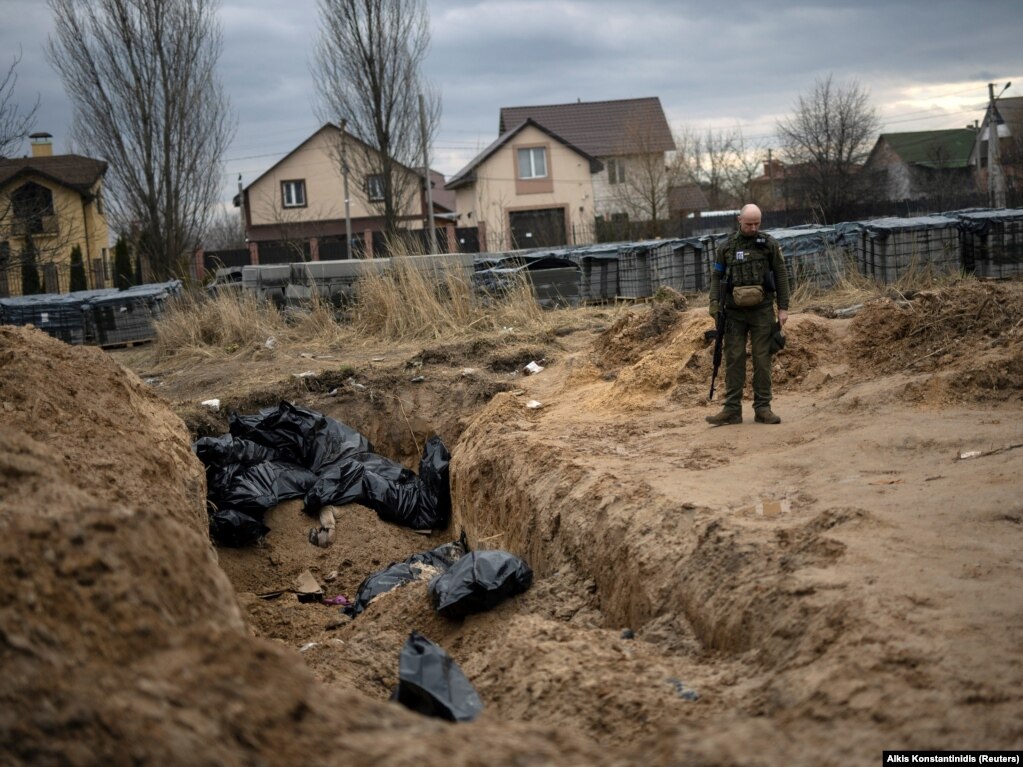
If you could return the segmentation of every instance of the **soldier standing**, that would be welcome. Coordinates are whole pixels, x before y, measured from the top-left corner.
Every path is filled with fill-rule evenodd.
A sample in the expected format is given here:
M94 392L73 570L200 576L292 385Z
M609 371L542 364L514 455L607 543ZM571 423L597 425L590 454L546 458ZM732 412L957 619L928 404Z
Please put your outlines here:
M757 205L747 203L738 215L738 231L731 235L718 250L711 270L710 293L710 314L716 317L720 310L725 311L726 329L724 336L725 382L725 397L722 411L706 418L708 423L717 426L742 423L742 398L746 375L746 345L748 336L752 347L754 408L756 423L777 424L782 421L771 409L771 342L775 324L774 305L777 301L777 321L782 328L786 322L789 303L789 284L785 261L777 241L760 231L762 215Z

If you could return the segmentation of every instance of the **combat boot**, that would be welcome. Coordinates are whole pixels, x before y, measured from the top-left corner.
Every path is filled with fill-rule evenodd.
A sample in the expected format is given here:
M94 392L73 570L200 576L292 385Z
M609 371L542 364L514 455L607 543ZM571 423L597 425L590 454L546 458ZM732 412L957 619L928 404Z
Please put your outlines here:
M726 409L722 409L719 413L706 417L706 421L710 424L716 426L739 424L743 423L741 412Z
M770 424L780 424L781 420L779 416L773 413L770 408L762 408L764 409L757 410L755 416L755 420L757 423Z

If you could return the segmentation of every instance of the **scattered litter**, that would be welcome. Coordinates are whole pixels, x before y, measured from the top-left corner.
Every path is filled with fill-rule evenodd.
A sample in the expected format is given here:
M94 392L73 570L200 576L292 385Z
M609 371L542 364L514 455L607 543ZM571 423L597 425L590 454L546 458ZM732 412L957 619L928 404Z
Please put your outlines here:
M317 373L311 370L307 370L300 373L293 374L293 377L300 378L316 377Z
M461 374L463 377L467 377L475 375L477 371L475 368L464 368L461 370Z
M622 630L621 634L621 638L627 640L631 640L635 638L635 634L633 630L628 628Z
M413 630L401 651L399 658L399 682L391 698L406 707L421 714L451 721L463 722L475 719L483 710L483 703L475 689L456 663L444 650L421 634Z
M320 644L317 642L308 642L300 647L299 650L300 653L304 653L313 648L318 646Z
M333 570L324 577L324 581L329 583L337 579L340 573L336 570Z
M264 346L267 349L274 349L277 343L275 337L271 336L265 341Z
M294 589L297 595L298 601L304 603L321 601L324 593L322 588L312 574L310 570L306 569L300 574L296 580Z
M360 390L366 389L366 386L357 382L356 382L354 378L350 378L345 381L349 385L353 388Z
M324 605L335 606L340 606L344 607L350 605L351 601L345 596L340 594L333 597L323 599L322 602Z
M204 407L215 413L220 411L220 400L215 398L203 401L200 403L202 407Z
M334 388L327 392L327 396L336 396L338 391L338 388Z
M419 383L424 381L425 377L421 375L414 377L411 380L412 383Z
M528 409L539 409L543 407L542 403L536 400L528 400L525 406Z
M156 377L149 377L144 379L144 383L148 385L163 385L160 379Z
M374 357L370 359L372 360L370 361L376 362L380 362L384 361L384 357Z
M447 618L460 618L470 614L489 610L509 598L526 591L532 583L533 571L523 560L511 553L499 550L469 552L452 565L447 571L432 579L429 585L429 592L433 604L438 613Z
M311 353L304 352L300 353L300 357L311 359L315 358L313 357L315 356Z
M537 374L543 371L544 367L535 361L530 361L523 369L526 374L533 375Z
M1023 443L1017 443L990 450L982 451L978 450L966 451L960 451L957 456L956 460L965 460L979 457L983 457L992 455L1023 447Z
M689 701L695 701L699 699L699 694L694 690L687 688L685 684L679 680L674 678L668 678L666 681L673 686L679 698Z

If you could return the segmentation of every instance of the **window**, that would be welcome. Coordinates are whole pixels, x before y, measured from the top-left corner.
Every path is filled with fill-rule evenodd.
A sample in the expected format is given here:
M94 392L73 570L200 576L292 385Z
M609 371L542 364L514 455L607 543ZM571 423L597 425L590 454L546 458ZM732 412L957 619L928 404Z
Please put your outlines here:
M384 179L382 174L374 174L366 177L366 191L368 200L373 201L383 201L385 196Z
M533 148L517 149L519 178L526 179L543 178L547 176L546 151L544 147L537 147Z
M293 180L281 182L283 207L288 208L306 206L306 193L304 180Z
M606 160L608 176L608 180L610 184L622 184L625 180L625 171L623 161L614 158Z

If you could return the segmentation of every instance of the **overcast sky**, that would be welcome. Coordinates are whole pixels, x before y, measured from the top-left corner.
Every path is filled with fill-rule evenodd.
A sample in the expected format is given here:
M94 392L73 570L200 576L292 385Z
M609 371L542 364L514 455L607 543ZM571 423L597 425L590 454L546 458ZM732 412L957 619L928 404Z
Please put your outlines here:
M775 124L818 79L831 73L839 84L854 80L867 89L887 132L961 127L983 117L989 82L1014 82L1005 96L1023 96L1023 0L860 0L856 2L691 2L683 0L430 0L432 45L424 73L442 93L443 117L431 165L450 177L496 137L500 107L659 96L672 128L741 128L745 137L763 148L776 147ZM226 159L224 196L229 200L239 172L247 185L319 127L310 66L318 31L316 0L222 0L220 13L225 37L220 72L239 125ZM43 51L53 23L45 0L0 0L0 57L5 71L20 46L23 57L15 96L27 108L38 96L41 101L35 129L53 133L56 153L65 152L72 119L70 104Z

